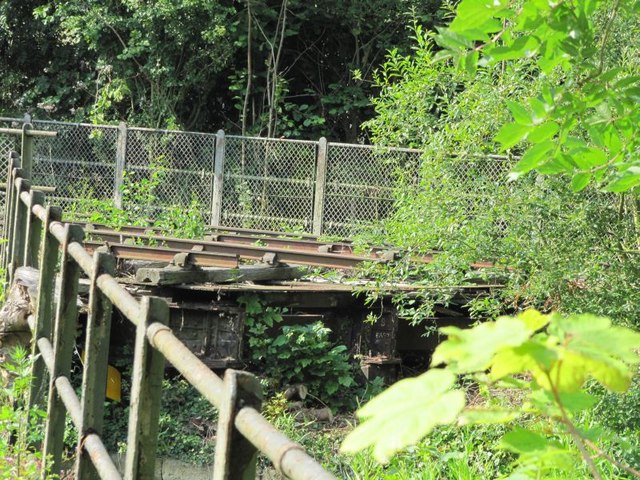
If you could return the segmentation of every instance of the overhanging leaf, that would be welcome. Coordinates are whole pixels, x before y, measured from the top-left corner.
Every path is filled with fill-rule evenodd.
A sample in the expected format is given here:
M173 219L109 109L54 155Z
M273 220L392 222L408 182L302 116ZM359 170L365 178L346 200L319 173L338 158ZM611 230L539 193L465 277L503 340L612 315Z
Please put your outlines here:
M507 123L502 126L499 131L494 140L502 145L503 150L509 149L525 138L532 128L531 126L524 125L516 123Z
M606 191L613 192L623 192L640 185L640 167L632 166L615 177L605 188Z
M525 322L517 318L505 317L499 317L496 322L486 322L470 329L462 329L455 327L440 328L441 332L449 336L447 340L438 345L432 356L432 365L438 365L442 363L447 363L459 373L467 373L485 370L490 366L494 354L504 348L519 346L530 337L530 331Z
M514 170L518 172L525 173L537 167L541 163L548 160L547 155L556 145L551 141L545 141L536 144L532 147L524 154L519 162L514 166Z
M381 462L386 462L394 453L403 448L416 443L438 425L453 423L465 404L465 393L460 390L452 390L456 377L452 372L440 369L433 369L420 376L399 381L360 409L356 415L365 420L346 437L341 447L342 452L355 453L372 445L375 458Z

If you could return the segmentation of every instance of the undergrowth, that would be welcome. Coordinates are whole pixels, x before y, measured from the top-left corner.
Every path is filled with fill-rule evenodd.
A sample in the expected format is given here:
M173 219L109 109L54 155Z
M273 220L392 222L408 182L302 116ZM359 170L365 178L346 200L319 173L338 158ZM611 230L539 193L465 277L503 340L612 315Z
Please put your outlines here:
M10 358L2 362L2 374L0 392L0 479L12 480L17 479L26 480L39 479L43 476L48 479L54 479L59 477L50 474L47 470L40 451L35 451L29 446L43 441L42 431L37 424L45 416L45 412L39 409L33 409L29 412L27 408L27 400L30 384L31 359L26 348L17 347L10 353Z
M184 238L202 238L205 234L205 219L203 215L203 206L195 194L191 196L188 205L164 205L161 196L161 189L168 181L168 170L165 158L160 157L150 162L148 169L150 173L148 177L134 177L131 172L124 172L123 183L120 188L122 207L116 206L112 199L99 199L95 197L93 188L86 184L78 194L73 196L79 198L64 212L69 220L79 220L102 224L117 230L126 225L160 228L163 235Z

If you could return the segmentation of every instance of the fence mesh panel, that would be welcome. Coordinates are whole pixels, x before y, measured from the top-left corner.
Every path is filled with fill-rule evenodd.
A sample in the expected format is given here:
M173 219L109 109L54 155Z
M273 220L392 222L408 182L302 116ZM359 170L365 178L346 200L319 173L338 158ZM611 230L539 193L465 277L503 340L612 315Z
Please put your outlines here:
M6 134L0 134L0 168L4 179L8 171L9 157L10 151L18 151L20 147L19 142L20 137ZM6 193L3 189L0 193L0 234L4 236L4 229L5 223L4 219L6 204ZM0 127L5 128L21 128L22 124L19 122L15 122L8 120L0 120Z
M365 146L329 143L327 154L326 192L324 202L324 225L323 232L330 235L348 236L387 217L393 208L394 198L394 187L398 175L403 175L405 180L414 183L417 179L417 168L420 152L416 150L400 149L387 149Z
M93 126L62 123L32 121L35 129L57 131L57 136L52 138L36 138L34 142L33 184L55 187L55 193L48 195L52 202L59 205L65 210L80 199L94 199L108 201L114 198L114 186L116 151L117 128L109 126Z
M56 188L55 193L48 197L66 210L88 198L113 202L116 187L117 152L125 152L123 194L124 206L151 220L172 208L197 207L204 221L210 224L213 201L216 135L129 127L105 126L33 120L34 128L59 132L56 138L37 138L35 142L33 183ZM474 216L488 211L516 186L505 181L512 162L503 158L485 157L450 158L421 163L421 151L408 149L380 148L352 144L328 143L325 196L322 202L322 233L345 237L373 227L393 212L398 185L410 188L427 185L433 192L434 202L447 202L445 196L436 194L446 189L457 193L451 208L460 214ZM222 207L220 224L224 226L283 231L314 232L314 209L317 181L318 142L233 136L225 136L224 179L221 199ZM19 138L0 134L0 153L6 162L8 151L19 148ZM21 128L22 120L0 119L0 126ZM126 131L126 149L123 144L122 133Z
M312 232L313 203L317 149L317 142L311 142L227 136L225 149L224 182L222 201L222 225L257 229Z
M124 184L132 189L134 185L149 185L152 189L138 188L136 192L131 192L132 201L148 201L153 204L155 211L151 210L150 214L154 216L161 210L177 206L193 206L199 208L206 222L210 222L215 144L215 135L167 131L154 131L146 129L130 128L127 133L126 165L127 179Z

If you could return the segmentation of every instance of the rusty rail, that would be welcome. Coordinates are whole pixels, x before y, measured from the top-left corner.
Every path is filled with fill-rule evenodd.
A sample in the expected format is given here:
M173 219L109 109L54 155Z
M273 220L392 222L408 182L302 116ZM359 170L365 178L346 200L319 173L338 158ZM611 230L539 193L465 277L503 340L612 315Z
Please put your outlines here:
M114 279L115 255L95 248L92 256L83 244L84 231L81 226L62 222L60 208L45 206L43 193L30 187L29 178L32 156L28 143L31 137L26 126L22 131L23 145L22 157L11 155L7 186L7 241L3 247L6 281L11 281L17 267L34 266L40 270L38 296L32 321L34 334L32 379L28 407L43 405L45 378L49 377L47 410L43 456L52 459L52 472L58 472L61 466L65 417L68 412L79 434L74 472L77 479L93 478L122 479L101 441L111 313L114 306L137 328L135 344L127 453L124 478L129 480L153 478L163 371L165 358L214 406L219 409L218 438L213 477L218 480L255 477L257 452L264 452L279 472L292 479L330 479L335 478L297 445L275 429L259 412L261 402L258 380L250 373L227 370L224 380L217 376L182 343L168 327L169 309L165 299L145 296L139 302ZM81 396L77 396L69 381L78 315L76 302L79 277L84 273L90 280L87 331L84 348L86 355ZM218 251L202 253L221 262L237 262L237 256ZM59 267L60 287L54 299L54 285ZM260 250L246 249L243 254L255 258ZM119 244L116 248L136 249L141 247Z
M263 261L267 257L279 262L291 264L342 269L354 269L364 262L369 261L380 262L386 260L381 256L372 255L368 256L330 251L324 252L308 249L295 248L298 243L288 243L284 241L279 241L280 247L256 245L255 240L251 243L233 241L233 237L225 241L207 240L198 241L151 235L126 233L101 230L93 230L88 232L93 240L84 242L90 248L96 248L101 245L101 241L118 256L124 258L134 258L144 260L153 260L156 254L159 261L169 261L179 252L189 252L198 266L227 266L216 263L217 258L239 258L245 260ZM126 245L125 241L140 242L144 245ZM114 244L108 242L119 242Z

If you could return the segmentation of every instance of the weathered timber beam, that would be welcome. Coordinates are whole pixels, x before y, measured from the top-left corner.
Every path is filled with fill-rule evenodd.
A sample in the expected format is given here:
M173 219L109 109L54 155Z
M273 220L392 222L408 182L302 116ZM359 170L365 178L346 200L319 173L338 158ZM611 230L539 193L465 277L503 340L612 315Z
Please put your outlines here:
M164 268L140 268L136 273L136 282L154 285L174 285L190 283L236 283L248 281L258 282L263 281L285 281L300 278L305 274L302 268L283 266L256 266L250 265L237 268L181 268L172 266Z

